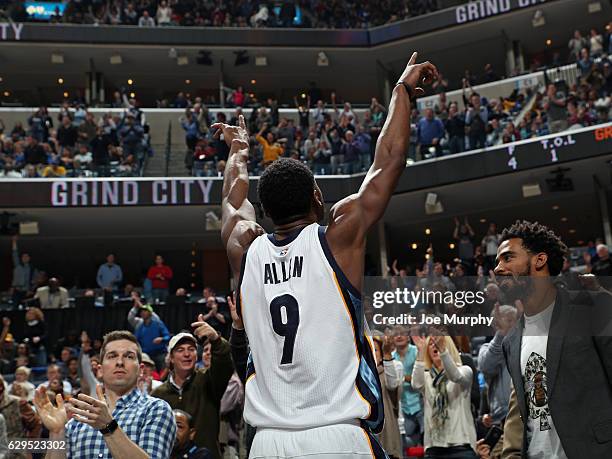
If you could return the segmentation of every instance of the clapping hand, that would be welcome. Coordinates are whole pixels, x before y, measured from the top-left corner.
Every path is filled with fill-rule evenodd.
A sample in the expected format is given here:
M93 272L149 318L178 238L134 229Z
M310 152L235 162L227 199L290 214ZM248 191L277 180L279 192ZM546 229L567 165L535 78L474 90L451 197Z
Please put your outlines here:
M56 400L57 406L54 406L51 402L47 394L47 389L44 385L36 389L33 402L44 426L52 433L58 433L63 430L68 418L64 405L64 401L61 394L56 394Z
M72 398L67 404L67 412L78 421L89 425L98 430L102 429L112 422L113 418L103 393L102 386L98 384L96 388L98 399L89 396L82 393L76 398Z

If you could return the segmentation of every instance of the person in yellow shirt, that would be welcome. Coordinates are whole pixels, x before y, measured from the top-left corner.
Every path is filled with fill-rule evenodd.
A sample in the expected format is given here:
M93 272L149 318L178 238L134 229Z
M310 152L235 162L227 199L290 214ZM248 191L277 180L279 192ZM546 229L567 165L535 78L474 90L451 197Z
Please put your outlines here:
M56 163L52 163L44 168L42 175L44 177L65 177L66 175L66 171L65 167Z
M262 145L263 149L263 167L265 167L283 155L284 151L283 147L277 142L276 143L275 135L270 131L267 133L266 138L262 137L263 132L269 127L266 122L260 130L256 136L256 140Z

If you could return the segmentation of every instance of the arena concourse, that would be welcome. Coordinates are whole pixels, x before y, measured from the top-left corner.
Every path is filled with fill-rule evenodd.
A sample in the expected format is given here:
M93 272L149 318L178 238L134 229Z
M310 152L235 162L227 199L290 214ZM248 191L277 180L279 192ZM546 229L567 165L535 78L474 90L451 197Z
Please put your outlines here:
M0 458L342 458L449 458L610 459L612 455L612 263L609 252L612 242L612 3L605 0L276 0L0 1ZM406 317L419 313L430 318L414 324ZM402 309L400 291L415 301ZM428 294L452 300L427 303Z

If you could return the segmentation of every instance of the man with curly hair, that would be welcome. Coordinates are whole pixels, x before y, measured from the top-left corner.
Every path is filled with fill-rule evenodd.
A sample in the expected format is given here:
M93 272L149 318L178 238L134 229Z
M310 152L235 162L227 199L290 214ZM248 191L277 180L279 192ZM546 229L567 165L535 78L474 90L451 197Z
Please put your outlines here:
M525 314L503 341L503 352L514 386L511 404L517 403L519 410L512 410L508 417L518 418L518 412L523 422L522 457L530 459L539 458L555 459L606 458L612 457L612 339L610 332L601 331L610 321L612 297L606 290L570 292L554 279L561 271L567 247L555 233L537 222L519 221L503 231L497 253L495 273L501 289L511 298L521 301ZM514 457L505 447L503 458Z

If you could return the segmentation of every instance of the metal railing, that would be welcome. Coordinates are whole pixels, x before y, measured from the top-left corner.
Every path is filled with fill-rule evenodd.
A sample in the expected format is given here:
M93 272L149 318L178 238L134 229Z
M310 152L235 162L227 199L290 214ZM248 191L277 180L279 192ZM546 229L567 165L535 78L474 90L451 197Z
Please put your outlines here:
M169 169L171 154L172 146L171 148L172 130L172 123L173 122L169 121L166 139L165 156L165 172L164 176L169 176Z

